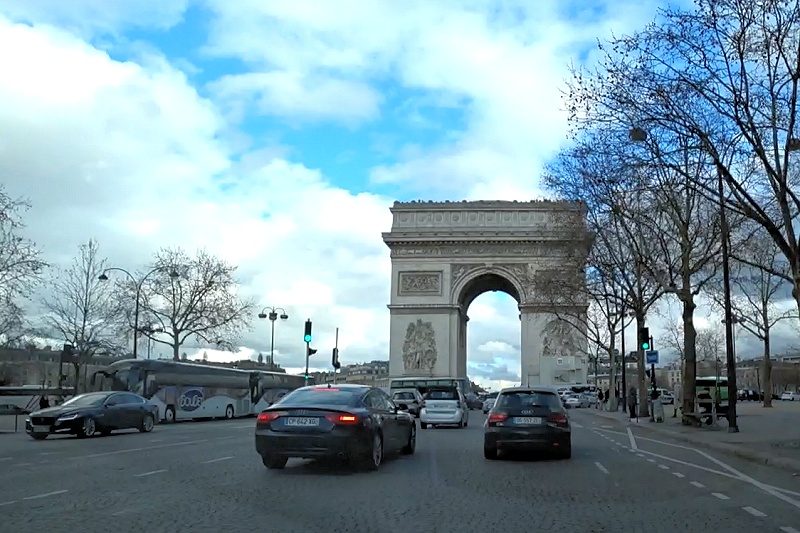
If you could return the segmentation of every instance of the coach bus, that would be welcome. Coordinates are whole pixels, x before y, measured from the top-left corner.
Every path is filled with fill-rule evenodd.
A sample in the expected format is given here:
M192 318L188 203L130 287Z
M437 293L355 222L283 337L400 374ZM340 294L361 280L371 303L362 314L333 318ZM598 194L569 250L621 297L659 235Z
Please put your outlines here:
M395 378L390 380L390 391L401 389L412 388L418 389L421 393L425 392L427 388L439 386L452 387L457 387L465 394L472 392L471 384L468 377L460 378L442 377L438 378L426 377L403 377L401 378Z
M176 420L243 417L257 414L280 399L287 393L300 387L314 384L313 379L305 380L303 376L273 372L227 368L202 364L157 360L129 359L115 362L92 376L93 388L97 390L130 391L147 398L149 402L158 406L160 420L168 423Z

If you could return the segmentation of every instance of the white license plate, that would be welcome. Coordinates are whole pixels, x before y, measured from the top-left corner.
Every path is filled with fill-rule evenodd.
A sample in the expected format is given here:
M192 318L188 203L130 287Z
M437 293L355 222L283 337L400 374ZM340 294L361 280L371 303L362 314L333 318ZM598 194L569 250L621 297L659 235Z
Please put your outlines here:
M50 427L48 426L33 426L32 428L34 433L49 433L50 431Z
M541 425L542 421L541 417L514 417L514 423L518 425Z
M286 425L296 427L313 427L319 425L319 418L305 417L291 417L286 419Z

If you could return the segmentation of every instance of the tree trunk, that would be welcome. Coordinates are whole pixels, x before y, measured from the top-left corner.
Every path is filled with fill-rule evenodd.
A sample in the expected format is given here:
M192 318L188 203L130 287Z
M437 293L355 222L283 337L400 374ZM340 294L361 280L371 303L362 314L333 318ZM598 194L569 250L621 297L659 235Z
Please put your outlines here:
M763 342L764 353L763 368L763 390L764 396L763 403L763 407L768 408L772 408L772 379L771 372L772 368L771 361L771 349L770 330L768 326L765 330Z
M172 344L173 352L173 360L176 361L180 361L180 346L181 345L176 342Z
M697 361L696 346L697 332L693 321L693 317L696 307L692 295L689 298L682 301L682 317L684 333L683 345L684 359L684 364L682 370L681 389L683 397L682 402L682 424L687 425L691 425L695 424L694 418L686 415L695 411L696 386L696 365Z

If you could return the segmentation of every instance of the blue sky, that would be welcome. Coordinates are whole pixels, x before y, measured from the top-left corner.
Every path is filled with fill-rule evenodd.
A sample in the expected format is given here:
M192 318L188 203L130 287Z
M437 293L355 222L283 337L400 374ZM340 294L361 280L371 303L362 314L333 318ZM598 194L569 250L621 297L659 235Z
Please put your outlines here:
M91 0L23 2L0 0L0 46L16 51L0 59L0 143L14 148L0 154L0 166L10 191L32 201L28 231L55 265L67 261L87 238L97 238L111 263L137 269L161 246L204 248L239 265L243 293L286 309L293 318L276 332L277 360L289 368L299 368L303 357L294 340L305 316L314 316L323 349L332 342L334 328L340 326L343 363L386 358L388 347L389 255L379 236L390 227L389 207L394 200L531 199L544 196L537 183L544 165L566 142L567 124L560 100L569 64L596 62L596 39L632 31L654 17L657 2L408 1L268 2L261 0L97 1ZM486 294L472 305L469 341L470 374L485 381L514 380L519 372L519 326L515 303L506 295ZM247 355L268 349L267 324L257 322L242 340ZM225 358L233 355L213 352L212 357Z

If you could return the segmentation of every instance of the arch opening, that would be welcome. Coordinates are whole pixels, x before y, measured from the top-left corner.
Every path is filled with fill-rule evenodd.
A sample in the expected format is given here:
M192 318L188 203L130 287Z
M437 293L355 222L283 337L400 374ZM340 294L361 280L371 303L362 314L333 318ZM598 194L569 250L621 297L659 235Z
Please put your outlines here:
M460 309L462 319L459 324L459 337L458 366L463 369L470 378L485 388L497 389L520 383L521 355L521 328L519 318L519 306L521 299L517 285L510 278L495 272L485 272L474 277L465 283L458 294L457 303Z

